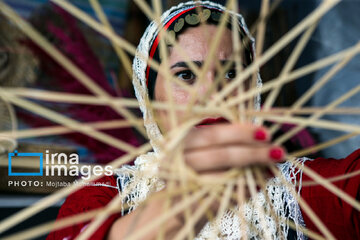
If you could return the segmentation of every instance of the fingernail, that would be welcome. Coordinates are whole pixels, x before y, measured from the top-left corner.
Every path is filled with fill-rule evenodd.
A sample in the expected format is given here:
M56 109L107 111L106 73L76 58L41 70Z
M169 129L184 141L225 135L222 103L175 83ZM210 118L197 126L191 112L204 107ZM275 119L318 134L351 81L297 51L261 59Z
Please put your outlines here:
M284 150L280 147L275 147L271 149L269 153L270 158L272 158L274 160L278 161L282 159L283 159L284 155Z
M254 133L254 139L261 141L263 141L267 139L267 134L265 130L263 129L257 129Z

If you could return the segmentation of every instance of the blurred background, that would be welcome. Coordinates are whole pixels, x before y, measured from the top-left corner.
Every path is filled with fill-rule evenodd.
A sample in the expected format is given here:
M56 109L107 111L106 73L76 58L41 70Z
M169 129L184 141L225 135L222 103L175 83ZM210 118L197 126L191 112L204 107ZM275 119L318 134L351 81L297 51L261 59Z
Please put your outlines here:
M61 9L46 0L3 0L23 18L29 22L91 78L112 96L130 98L134 97L131 81L121 64L108 40ZM25 88L92 95L90 92L30 40L0 13L0 86L10 88ZM296 68L300 67L354 45L360 40L360 0L343 0L320 21L318 27L298 62ZM41 152L47 149L53 152L79 153L81 162L105 164L125 153L80 133L58 135L32 138L32 137L17 140L18 152ZM149 21L133 1L123 0L99 0L114 30L121 36L136 46ZM7 147L0 154L1 165L0 170L0 220L32 204L57 188L15 187L8 186L7 165ZM283 0L271 15L268 21L266 35L265 50L280 38L320 4L321 0ZM356 57L308 102L307 106L321 107L334 100L350 89L358 85L360 81L359 57ZM124 119L110 108L96 105L66 104L53 103L37 100L35 102L81 122L89 122ZM25 129L56 126L53 122L20 108L10 106L0 98L0 132L9 131L14 127L12 111L16 114L16 129ZM285 86L276 101L277 106L289 106L330 68L325 68ZM294 150L304 148L339 136L344 133L316 129L310 129L301 133L286 143L287 147ZM260 69L264 83L278 76L296 42L294 41L269 62ZM314 153L311 157L319 156L341 158L346 156L359 147L360 138L356 137L321 152ZM54 219L62 202L60 202L5 233L6 234ZM132 145L138 146L146 140L133 128L120 128L103 131ZM250 27L258 17L261 1L239 0L240 11ZM324 119L340 121L354 124L360 122L356 115L327 115ZM71 0L73 4L95 18L95 13L87 0ZM356 95L340 106L359 107L360 96ZM163 8L166 9L182 1L163 0ZM282 131L286 131L293 126L282 126ZM12 179L22 180L26 177L13 177ZM139 111L132 111L140 117ZM8 144L0 139L0 144ZM225 1L214 1L221 3ZM71 181L75 179L65 179Z

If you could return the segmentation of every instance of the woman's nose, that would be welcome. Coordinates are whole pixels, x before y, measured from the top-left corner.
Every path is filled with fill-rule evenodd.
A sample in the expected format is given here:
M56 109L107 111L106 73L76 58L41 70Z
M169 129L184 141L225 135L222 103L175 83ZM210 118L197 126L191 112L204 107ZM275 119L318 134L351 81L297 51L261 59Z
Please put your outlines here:
M199 94L204 95L206 95L211 98L209 99L213 98L213 94L214 96L220 89L220 85L216 83L216 76L214 72L210 72L206 74L205 79L202 80L199 91ZM216 85L218 86L215 86Z

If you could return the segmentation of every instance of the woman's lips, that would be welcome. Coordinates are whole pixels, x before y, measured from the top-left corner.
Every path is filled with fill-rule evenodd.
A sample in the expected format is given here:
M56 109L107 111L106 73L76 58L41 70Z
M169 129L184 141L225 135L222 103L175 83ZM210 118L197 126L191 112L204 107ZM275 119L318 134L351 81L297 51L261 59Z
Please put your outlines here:
M203 120L198 124L197 123L196 127L202 127L210 125L218 124L223 123L228 123L229 121L222 117L218 117L220 118L207 118Z

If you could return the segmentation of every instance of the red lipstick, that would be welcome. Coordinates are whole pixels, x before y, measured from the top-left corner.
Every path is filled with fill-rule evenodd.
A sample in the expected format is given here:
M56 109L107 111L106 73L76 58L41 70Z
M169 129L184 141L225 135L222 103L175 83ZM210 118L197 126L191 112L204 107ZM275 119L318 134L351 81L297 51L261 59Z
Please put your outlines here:
M195 126L198 127L202 127L210 125L218 124L223 123L228 123L229 121L222 117L218 117L220 118L207 118L203 120L197 125Z

